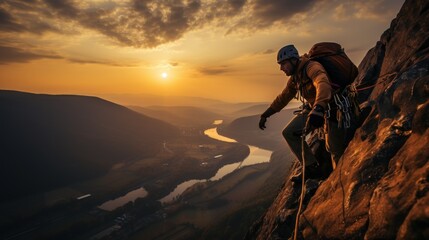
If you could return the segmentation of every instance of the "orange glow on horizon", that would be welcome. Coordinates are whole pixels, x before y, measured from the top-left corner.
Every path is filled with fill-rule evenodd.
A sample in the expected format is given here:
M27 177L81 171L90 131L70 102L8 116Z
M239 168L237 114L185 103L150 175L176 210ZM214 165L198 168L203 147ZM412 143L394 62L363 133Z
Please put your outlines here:
M346 3L337 6L330 1L317 3L295 2L296 6L305 6L294 15L299 19L299 24L287 17L270 15L269 11L284 6L272 1L263 3L273 5L261 12L248 2L236 9L215 8L219 3L212 1L202 2L214 8L198 8L188 16L187 25L180 25L180 21L166 18L164 24L157 23L158 18L147 18L155 22L143 22L138 19L121 18L128 15L155 14L155 12L142 12L127 3L112 0L108 3L96 1L86 4L68 2L61 11L69 11L71 17L88 16L89 20L113 23L105 25L90 25L85 18L69 20L57 14L57 9L51 9L51 5L33 6L31 1L25 4L34 7L32 14L23 14L22 10L7 2L0 4L0 9L14 16L0 31L0 89L5 89L40 93L92 95L114 93L190 96L196 96L234 102L271 101L284 87L287 79L279 70L275 59L277 50L288 43L294 43L302 55L315 43L322 41L340 42L357 66L368 50L373 47L381 34L387 28L402 4L404 0L393 0L379 12L377 6L384 2ZM116 11L105 11L106 16L86 15L89 10L111 8ZM218 9L213 19L206 19L207 9ZM43 8L49 8L53 14L47 15ZM169 2L158 6L170 9ZM175 18L173 14L166 10L167 17ZM35 34L33 27L44 28ZM42 21L40 25L34 26L36 19ZM242 21L248 18L255 22ZM360 13L355 17L351 12ZM308 17L307 9L313 17Z

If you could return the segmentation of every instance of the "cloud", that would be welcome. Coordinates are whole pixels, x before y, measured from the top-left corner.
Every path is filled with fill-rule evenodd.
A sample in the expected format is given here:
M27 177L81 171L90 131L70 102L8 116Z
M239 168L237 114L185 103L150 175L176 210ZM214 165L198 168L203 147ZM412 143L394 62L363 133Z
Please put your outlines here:
M334 11L333 18L338 21L342 21L347 20L352 18L361 19L373 20L380 21L390 21L390 18L385 17L392 15L392 11L396 10L403 4L404 0L354 0L356 1L345 2L335 7Z
M3 33L17 33L13 36L17 38L27 33L42 35L46 33L54 33L62 35L68 35L85 33L89 30L105 36L112 40L116 45L140 48L152 48L181 39L188 32L203 28L215 28L224 29L226 34L230 34L240 30L249 32L249 34L275 26L280 23L284 27L293 27L305 18L306 14L310 12L314 15L323 11L315 7L317 3L329 4L333 10L333 4L328 1L304 0L300 1L290 0L221 0L217 1L207 0L132 0L125 1L113 0L80 2L73 0L46 0L12 1L0 1L0 39ZM375 0L367 1L359 0L346 2L338 7L333 14L339 19L345 18L350 11L355 14L355 18L366 18L375 19L401 0Z
M211 67L203 67L199 69L199 73L200 72L205 75L221 75L229 73L234 71L234 70L227 66L213 66Z
M174 41L182 37L184 33L191 29L197 13L201 7L200 1L193 0L188 2L160 0L149 1L133 0L132 13L139 21L130 20L129 23L131 23L130 27L131 33L136 33L140 35L138 38L133 38L133 42L139 45L150 47L154 47L164 43Z
M82 64L96 64L112 66L121 67L135 67L140 65L136 63L134 64L126 63L120 63L109 60L101 60L83 59L70 57L66 57L53 53L47 53L43 51L39 50L33 50L31 51L20 48L7 46L0 46L0 65L3 65L13 63L24 63L29 62L34 60L47 59L62 59L66 60L70 62Z
M39 35L43 34L47 32L52 32L61 33L63 32L53 25L54 22L58 22L42 3L40 3L36 0L30 1L6 1L0 2L0 35L2 32L7 33L13 33L15 32L24 34L25 33L30 33L34 34Z
M0 46L0 64L6 64L15 62L19 63L23 63L28 62L32 60L49 58L50 59L61 59L62 57L52 54L41 54L27 51L27 50L17 48L13 47L4 46Z
M260 26L265 26L280 19L288 19L293 13L303 11L310 5L311 1L287 1L285 6L284 1L264 0L249 1L245 0L222 0L218 1L196 0L131 0L127 2L120 1L94 2L84 4L71 0L58 1L54 0L34 0L25 2L17 1L6 1L0 2L0 31L8 31L37 33L52 32L67 34L64 30L54 25L71 24L79 32L85 29L89 29L102 34L112 39L119 45L131 46L139 48L152 48L169 42L173 42L183 37L187 32L212 25L224 28L228 32L228 26L235 26L235 28L254 28L253 20ZM249 15L254 16L250 21L245 21Z
M276 50L272 49L268 49L261 54L272 54L276 52Z
M361 0L354 2L354 7L356 11L354 15L356 18L363 19L369 19L381 21L390 21L390 19L386 19L385 16L387 15L391 15L391 9L396 9L396 7L394 6L402 5L404 1L402 0L376 0L366 1Z
M298 13L304 13L312 8L316 1L314 0L303 0L299 1L293 0L256 0L253 4L253 10L256 20L261 27L265 27L277 21L283 21L288 20Z
M75 6L73 1L71 0L60 0L62 1L54 0L44 0L45 3L59 14L60 16L70 18L74 18L78 16L79 15L79 11Z
M345 49L345 50L347 54L351 54L363 51L367 51L368 49L367 47L363 46L356 46L358 47L348 48L350 49Z
M338 21L342 21L348 19L352 15L351 12L352 11L351 9L346 7L345 4L341 4L336 7L335 7L334 11L333 18Z
M9 32L20 32L25 30L25 27L24 27L17 23L15 19L13 18L11 14L0 8L0 31Z
M85 59L71 58L67 58L67 60L74 63L85 64L97 64L110 66L121 67L136 67L139 65L137 64L127 64L119 63L111 61L105 60L91 60Z

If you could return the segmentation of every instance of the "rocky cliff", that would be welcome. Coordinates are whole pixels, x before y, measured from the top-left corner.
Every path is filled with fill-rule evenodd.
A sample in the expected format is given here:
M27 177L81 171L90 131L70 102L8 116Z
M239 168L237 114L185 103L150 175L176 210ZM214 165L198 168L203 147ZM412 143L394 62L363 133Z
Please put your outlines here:
M368 115L354 136L337 167L324 182L307 181L307 188L303 211L299 218L299 238L306 239L429 239L429 145L429 0L407 0L388 30L384 32L374 48L370 50L359 66L359 75L354 83L361 89L359 95L360 101L366 103ZM264 217L252 227L245 238L250 239L289 239L293 234L300 190L300 186L295 186L287 179L283 188Z

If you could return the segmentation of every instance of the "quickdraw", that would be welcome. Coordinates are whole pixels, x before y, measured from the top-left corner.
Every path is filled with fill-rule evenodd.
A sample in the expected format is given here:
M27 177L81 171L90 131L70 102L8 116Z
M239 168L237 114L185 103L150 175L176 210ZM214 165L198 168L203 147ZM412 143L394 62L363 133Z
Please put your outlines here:
M334 108L330 105L334 103L329 103L327 107L327 118L331 118L331 110L336 109L336 118L338 122L338 128L344 128L346 129L351 127L351 123L352 117L351 113L354 113L354 115L358 115L360 112L359 106L357 105L356 98L356 90L353 86L349 86L344 89L341 93L335 93L333 97L336 108Z

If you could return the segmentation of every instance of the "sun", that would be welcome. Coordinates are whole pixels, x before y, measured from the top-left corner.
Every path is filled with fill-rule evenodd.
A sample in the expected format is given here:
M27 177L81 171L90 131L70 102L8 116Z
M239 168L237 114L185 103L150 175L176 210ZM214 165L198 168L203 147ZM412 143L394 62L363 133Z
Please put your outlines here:
M162 78L165 79L169 76L168 75L166 72L163 72L161 75Z

